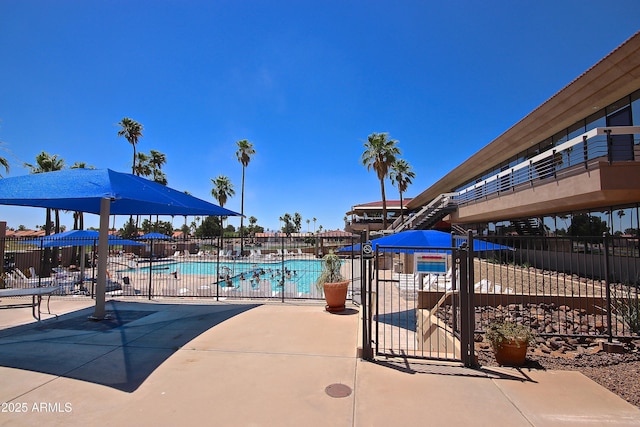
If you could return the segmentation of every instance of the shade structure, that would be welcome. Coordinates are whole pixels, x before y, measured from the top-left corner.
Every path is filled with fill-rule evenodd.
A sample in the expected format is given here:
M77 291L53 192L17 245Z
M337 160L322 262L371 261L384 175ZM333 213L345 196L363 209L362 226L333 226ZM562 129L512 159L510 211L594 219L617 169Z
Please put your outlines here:
M171 240L172 238L173 237L164 234L155 232L150 232L152 233L147 233L141 236L137 237L138 240Z
M32 244L43 248L56 247L83 246L90 246L96 244L99 238L99 232L94 230L72 230L64 232L58 233L48 236L44 236L40 238L19 242L23 244ZM108 244L111 246L143 246L144 243L137 241L126 239L113 235L108 235Z
M85 246L95 246L99 240L100 232L93 230L71 230L42 237L36 239L23 241L19 243L36 245L40 248L65 247L77 246L81 247L80 268L81 277L84 278L85 264ZM108 245L113 246L144 246L144 243L136 241L125 239L115 235L108 235Z
M105 300L109 215L131 215L135 214L146 215L240 216L240 214L162 185L131 174L116 172L109 169L70 169L60 171L5 178L0 180L0 204L48 208L91 213L100 215L100 234L98 246L98 274L96 288L96 305L93 318L100 319L105 318Z
M373 249L385 252L397 252L410 253L438 249L448 249L454 247L459 247L465 239L458 237L452 238L451 234L435 230L409 230L386 236L371 241ZM474 240L473 246L475 251L513 250L510 247L480 240ZM339 252L345 252L360 251L360 244L339 249Z
M100 214L100 201L104 198L110 199L110 214L115 215L145 214L156 215L238 216L237 213L189 195L185 193L131 174L118 172L108 169L70 169L60 171L27 175L0 179L0 204L39 207Z

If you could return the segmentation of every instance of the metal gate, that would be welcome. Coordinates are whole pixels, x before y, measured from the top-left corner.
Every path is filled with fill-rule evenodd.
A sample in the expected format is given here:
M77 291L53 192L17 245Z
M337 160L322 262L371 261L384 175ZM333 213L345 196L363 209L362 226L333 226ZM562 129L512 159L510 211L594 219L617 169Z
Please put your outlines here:
M473 335L475 324L473 297L473 268L468 267L473 264L466 243L456 249L452 242L452 247L441 248L377 246L372 258L363 262L363 311L365 320L363 330L363 357L370 359L378 357L397 357L461 362L467 367L475 364Z

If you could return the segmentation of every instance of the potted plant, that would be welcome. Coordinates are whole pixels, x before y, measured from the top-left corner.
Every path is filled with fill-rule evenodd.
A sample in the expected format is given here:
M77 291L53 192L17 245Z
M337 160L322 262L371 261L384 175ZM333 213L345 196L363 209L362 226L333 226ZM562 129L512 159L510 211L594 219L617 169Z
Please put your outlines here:
M488 326L485 337L491 344L497 363L506 366L521 366L525 363L527 348L535 343L535 336L530 327L510 321L499 320L492 323Z
M330 312L340 312L345 310L345 304L349 280L344 280L341 271L342 261L335 253L331 252L322 258L322 271L317 280L316 285L320 291L324 292L326 303L326 310Z

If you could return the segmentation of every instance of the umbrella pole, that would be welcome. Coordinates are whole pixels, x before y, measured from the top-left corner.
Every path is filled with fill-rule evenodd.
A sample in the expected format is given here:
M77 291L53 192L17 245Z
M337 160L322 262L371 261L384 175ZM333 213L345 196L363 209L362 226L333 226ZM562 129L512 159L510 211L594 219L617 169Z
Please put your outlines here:
M105 320L106 277L107 263L109 254L108 241L108 230L109 222L110 202L110 198L102 198L100 206L100 228L98 244L98 264L96 290L96 302L94 314L89 318L93 320Z
M80 281L80 287L81 289L84 285L85 269L86 247L83 242L80 242L84 244L80 247L80 261L79 259L80 278L79 283Z

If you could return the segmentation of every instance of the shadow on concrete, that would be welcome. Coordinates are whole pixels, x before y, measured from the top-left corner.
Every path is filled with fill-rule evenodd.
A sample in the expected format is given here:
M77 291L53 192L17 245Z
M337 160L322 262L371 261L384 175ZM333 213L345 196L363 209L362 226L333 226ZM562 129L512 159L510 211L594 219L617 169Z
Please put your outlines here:
M88 320L93 313L92 307L41 322L0 330L0 366L27 370L80 380L112 387L125 392L134 392L152 372L179 349L203 332L232 317L258 306L257 304L221 305L155 304L117 301L109 301L106 306L109 319L100 321Z
M417 322L416 313L416 309L380 314L374 317L374 321L376 321L415 332Z
M341 316L350 315L354 315L359 314L359 310L352 308L347 307L345 310L337 312L331 312L333 313L326 312L333 315Z
M472 377L492 379L514 380L516 381L537 383L531 378L521 369L516 369L512 372L508 372L494 367L485 367L469 368L454 364L444 364L436 362L420 362L405 360L392 360L388 361L378 360L374 361L375 364L413 375L418 374L427 374L451 376L462 377Z

